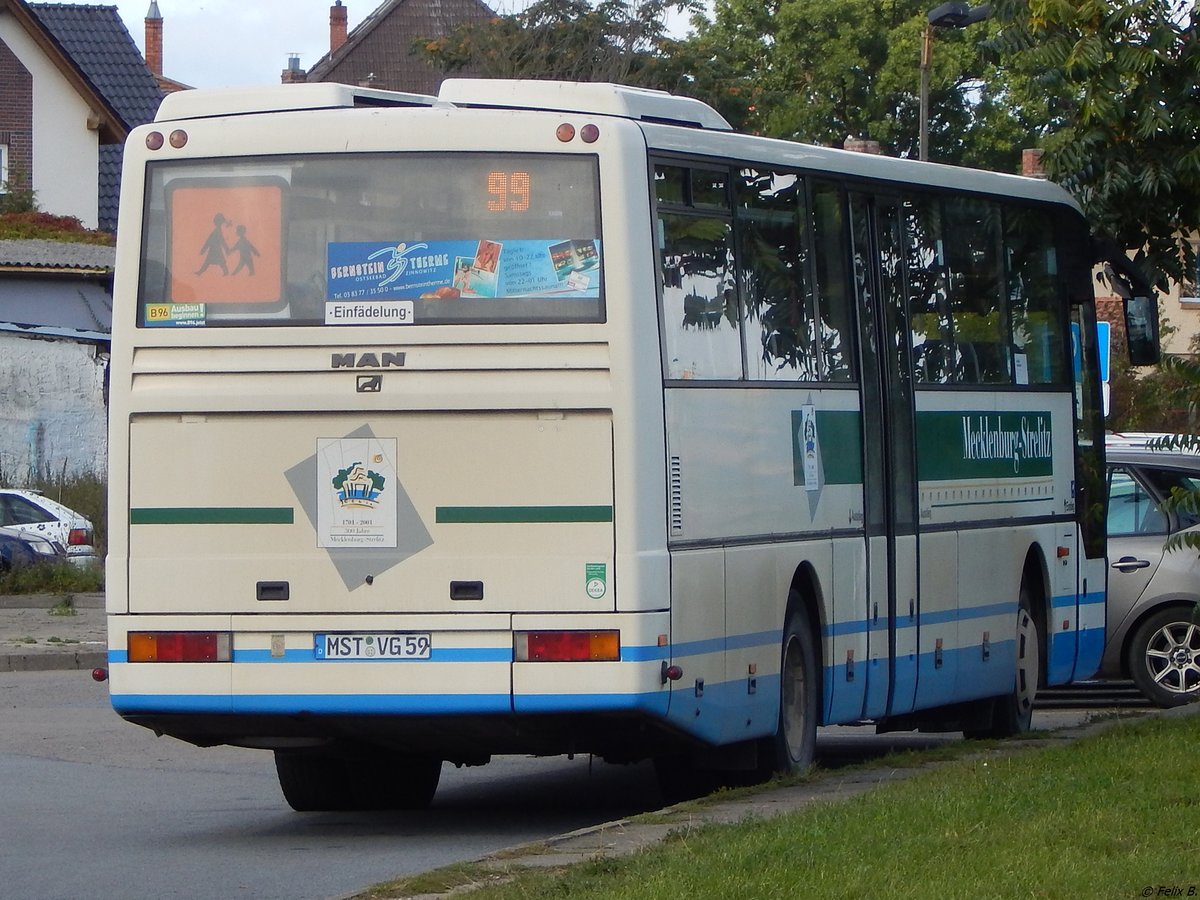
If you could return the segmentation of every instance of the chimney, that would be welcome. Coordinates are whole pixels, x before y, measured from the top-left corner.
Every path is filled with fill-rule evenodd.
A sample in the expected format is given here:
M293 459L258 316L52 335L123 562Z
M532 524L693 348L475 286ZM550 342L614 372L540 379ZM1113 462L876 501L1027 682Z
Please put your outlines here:
M1022 152L1022 165L1021 174L1028 177L1032 177L1044 179L1047 177L1045 172L1042 159L1044 151L1040 149L1024 149Z
M330 51L331 55L347 42L347 9L343 5L341 0L336 0L335 4L330 9Z
M848 136L843 145L844 150L863 153L874 155L882 155L880 141Z
M163 76L163 20L157 5L157 0L152 0L144 21L145 27L145 59L150 72L156 76Z
M288 66L281 72L281 83L286 84L304 83L306 80L306 73L301 69L298 54L293 53L288 55Z

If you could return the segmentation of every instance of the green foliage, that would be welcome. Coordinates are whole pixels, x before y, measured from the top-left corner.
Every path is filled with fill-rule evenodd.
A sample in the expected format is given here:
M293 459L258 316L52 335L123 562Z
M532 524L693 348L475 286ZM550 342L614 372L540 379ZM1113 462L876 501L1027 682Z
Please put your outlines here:
M471 66L488 78L534 78L552 80L610 82L659 87L666 76L661 70L675 43L666 33L666 13L671 10L694 11L699 8L698 0L641 0L634 2L607 0L593 5L585 0L538 0L522 12L460 26L444 38L419 38L412 47L442 71L452 73Z
M31 210L7 212L0 208L0 240L39 239L107 245L113 245L114 236L106 232L86 229L77 218L69 216L59 216L48 213Z
M29 178L15 165L9 167L9 177L0 186L0 216L12 213L34 212L37 210L36 193L29 184Z
M682 77L675 89L710 102L738 128L762 134L840 147L848 136L878 140L885 155L918 156L921 45L930 4L911 0L768 0L716 0L713 21L694 20L695 32L679 48L674 62ZM1022 148L1034 146L1047 118L1047 98L1028 82L1001 70L986 41L997 27L986 20L965 29L934 28L930 78L930 159L1015 172Z
M1159 432L1182 433L1200 425L1200 410L1194 407L1193 394L1200 381L1191 382L1181 368L1188 363L1179 357L1164 355L1156 366L1138 368L1130 364L1124 328L1113 328L1111 332L1110 365L1110 410L1106 420L1107 429L1117 432ZM1177 330L1160 311L1160 334L1164 340Z
M53 594L101 592L104 586L104 571L101 562L87 566L79 566L64 561L36 564L0 573L0 595L55 593Z
M1140 0L1136 3L1105 0L998 0L992 8L1003 29L996 42L1016 70L1032 80L1064 110L1061 122L1045 143L1044 164L1048 175L1074 193L1097 232L1112 238L1128 251L1154 285L1165 292L1171 281L1183 281L1195 266L1195 251L1185 238L1200 226L1200 99L1196 89L1200 68L1200 44L1196 39L1197 14L1191 0Z

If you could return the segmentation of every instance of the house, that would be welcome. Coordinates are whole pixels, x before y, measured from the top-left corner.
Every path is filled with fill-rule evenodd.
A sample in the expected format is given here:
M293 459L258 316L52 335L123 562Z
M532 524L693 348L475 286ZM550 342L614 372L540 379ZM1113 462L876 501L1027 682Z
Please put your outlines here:
M494 18L497 14L481 0L386 0L351 32L347 33L347 9L341 0L337 0L330 9L330 51L306 72L300 70L298 58L293 57L282 75L282 82L334 82L421 94L436 94L444 75L412 50L412 43L420 38L445 37L461 24ZM471 70L455 74L473 75Z
M77 217L86 227L115 231L121 147L131 128L152 120L163 93L121 20L116 7L0 0L0 180L34 191L38 207L50 213Z
M40 478L103 472L107 464L107 379L112 312L112 279L115 250L109 246L42 240L0 240L0 484L29 484Z

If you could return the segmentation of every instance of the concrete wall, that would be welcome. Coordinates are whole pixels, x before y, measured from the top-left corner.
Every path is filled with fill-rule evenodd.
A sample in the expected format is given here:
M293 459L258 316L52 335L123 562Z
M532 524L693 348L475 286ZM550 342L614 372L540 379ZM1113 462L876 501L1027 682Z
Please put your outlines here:
M31 483L36 475L104 474L107 466L107 418L105 381L109 355L92 344L77 343L61 338L50 339L0 332L0 480L17 487Z
M98 181L99 147L98 132L87 127L91 110L56 67L9 13L0 11L0 41L6 45L33 77L33 152L32 175L36 201L40 209L54 214L76 216L87 228L96 228L98 221Z

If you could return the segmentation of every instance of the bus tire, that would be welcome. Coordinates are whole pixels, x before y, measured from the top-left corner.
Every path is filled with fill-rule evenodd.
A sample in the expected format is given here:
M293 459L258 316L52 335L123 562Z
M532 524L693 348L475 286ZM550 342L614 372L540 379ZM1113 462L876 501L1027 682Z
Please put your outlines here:
M346 761L347 775L356 810L418 810L428 808L436 792L440 779L442 760L434 757L410 757L380 754L364 757L354 757Z
M1041 636L1037 620L1033 613L1033 601L1027 585L1023 580L1020 592L1016 629L1016 668L1013 692L993 700L991 722L987 727L963 731L967 738L1006 738L1031 731L1033 709L1041 672Z
M819 714L818 656L809 614L799 601L792 603L783 634L780 669L780 703L778 727L774 736L761 740L759 747L759 769L762 776L802 774L810 768L814 760L817 722Z
M300 812L349 810L355 808L355 801L351 791L344 761L341 757L330 754L275 750L274 755L279 784L286 800L293 810Z

